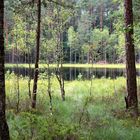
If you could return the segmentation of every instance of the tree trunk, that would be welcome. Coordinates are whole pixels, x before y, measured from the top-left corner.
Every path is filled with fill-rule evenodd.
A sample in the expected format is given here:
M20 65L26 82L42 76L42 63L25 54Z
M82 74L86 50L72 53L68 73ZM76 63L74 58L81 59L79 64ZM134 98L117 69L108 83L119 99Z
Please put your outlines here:
M77 62L77 53L75 49L75 65Z
M51 114L52 112L52 98L51 85L51 75L50 66L50 62L48 60L47 67L48 65L47 71L47 75L48 83L47 92L49 96L50 108Z
M63 61L64 57L63 46L63 32L61 27L63 24L63 22L60 17L61 8L58 7L57 10L57 14L58 18L57 22L59 26L58 28L57 39L57 67L56 76L59 83L60 88L61 92L62 101L65 101L65 87L63 73ZM62 0L58 1L61 2L61 1Z
M103 31L103 3L101 3L100 8L100 30Z
M134 117L138 115L138 107L137 90L136 74L135 57L134 41L133 38L133 17L132 4L132 0L125 0L125 5L124 3L125 9L125 26L126 30L125 37L125 41L126 57L126 65L127 81L127 92L128 94L126 98L126 103L127 109L129 109Z
M17 114L19 111L20 97L20 93L19 80L19 72L20 74L19 70L19 66L18 65L20 61L19 60L20 56L19 55L18 45L17 40L17 30L16 33L16 41L15 39L16 45L15 44L16 49L15 47L16 51L16 68L18 72L16 76L16 87L17 99L16 108Z
M4 0L1 0L0 3L0 140L7 140L11 139L9 137L9 131L8 126L6 121L5 106L6 102L5 104L5 81L4 66L4 55L5 57L4 52L4 28L3 30L4 26Z
M72 49L71 46L73 45L70 45L70 64L72 64Z
M8 25L6 19L4 20L4 24L5 36L6 40L5 38L6 44L7 49L8 47L8 38L9 40L8 31Z
M41 0L38 0L38 5L37 3L38 11L38 19L37 28L36 43L36 59L35 57L36 61L35 59L35 64L34 79L33 88L32 103L32 108L36 108L36 101L37 87L38 78L39 72L39 57L40 43L40 31L41 17Z
M14 63L15 58L14 57L15 53L14 46L12 46L12 61L13 65Z
M28 91L29 99L31 99L31 58L29 49L29 45L28 47L28 66L29 70L28 77Z

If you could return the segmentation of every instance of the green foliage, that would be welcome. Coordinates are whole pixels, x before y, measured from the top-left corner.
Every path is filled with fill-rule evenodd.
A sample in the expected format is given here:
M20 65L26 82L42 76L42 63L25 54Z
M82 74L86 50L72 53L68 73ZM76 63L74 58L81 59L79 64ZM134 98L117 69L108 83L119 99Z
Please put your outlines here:
M50 105L49 98L47 94L48 81L46 72L39 75L37 98L37 110L32 110L30 106L31 101L28 96L28 77L19 76L19 91L20 89L19 113L16 112L17 100L17 82L16 80L17 76L9 71L6 74L6 86L7 116L10 132L11 140L18 140L22 139L29 140L41 140L45 139L50 140L95 140L139 140L140 136L140 118L133 120L124 109L124 96L126 92L126 83L125 78L112 79L103 77L101 79L97 79L93 76L92 81L83 80L83 76L80 72L76 80L71 82L65 82L66 99L65 103L61 101L59 84L55 76L51 73L51 85L53 109L51 113L49 106ZM111 63L124 62L125 52L125 42L124 31L130 31L133 27L124 28L124 8L122 0L80 0L76 1L66 0L52 2L44 0L42 1L41 22L41 40L40 61L46 64L40 64L40 68L46 68L49 66L52 68L56 68L56 62L65 58L65 62L69 62L69 49L71 52L71 62L88 63L88 58L93 57L94 63L105 61ZM19 55L22 59L30 54L32 59L34 60L35 45L37 21L36 22L37 10L37 5L35 1L32 2L23 0L5 0L5 23L7 23L7 29L5 33L6 38L5 39L8 43L7 51L9 56ZM133 1L134 7L134 36L136 52L136 59L138 59L140 47L139 16L140 9L139 0ZM113 65L83 64L77 64L73 65L69 64L65 64L64 67L72 67L119 68L124 68L124 64ZM28 64L19 64L19 67L23 67L27 68ZM6 67L14 67L14 64L7 64ZM73 4L71 10L66 4ZM61 58L60 53L64 53L64 58ZM33 80L31 80L31 88L33 85ZM103 24L103 29L100 28L101 24ZM34 64L31 64L31 68L33 68ZM137 65L138 69L140 65Z
M73 126L71 125L62 124L59 122L57 122L56 118L54 118L50 116L46 117L44 116L40 116L35 113L36 114L32 113L22 112L20 114L16 115L11 111L10 110L8 114L8 118L10 125L9 125L11 132L11 138L12 140L27 139L32 139L36 140L45 139L51 140L52 139L65 139L68 137L73 136L74 138L74 131L75 129L73 124Z
M12 91L14 76L7 73L6 79L7 103L7 117L10 130L10 135L12 140L27 139L36 139L34 140L46 139L50 140L55 139L63 139L61 140L72 139L78 140L101 139L106 140L111 139L115 140L119 139L138 140L140 135L139 134L140 127L139 122L139 118L136 120L131 119L124 110L124 101L125 87L126 83L124 78L118 78L114 80L105 78L99 79L94 78L92 88L92 95L89 94L90 84L91 81L86 81L78 80L70 82L65 82L66 97L66 101L62 103L59 91L59 85L55 77L52 79L53 101L53 110L52 115L49 109L49 104L48 95L46 95L47 79L41 78L41 76L38 83L39 89L38 87L37 109L35 110L30 109L30 100L28 100L28 88L27 79L22 78L20 81L20 110L19 114L15 113L16 108L15 97L13 99L14 93ZM115 85L115 90L113 89Z
M77 34L74 30L73 26L71 26L70 28L69 26L68 35L68 45L69 43L70 47L74 47L76 44L78 40L77 35Z
M130 31L132 27L124 28L124 8L123 1L109 0L89 0L67 1L63 1L59 4L43 0L42 2L41 27L41 50L40 61L44 63L56 63L57 56L55 52L57 52L58 40L58 34L61 34L61 40L60 44L62 51L64 55L64 62L68 63L69 62L88 63L90 57L89 54L90 52L94 57L94 63L102 61L106 61L107 63L111 63L124 62L124 31ZM24 54L30 54L32 59L34 58L36 33L36 25L37 7L36 3L32 2L27 2L23 0L6 0L5 3L5 18L8 30L6 30L8 35L6 39L8 47L6 47L7 52L13 59L14 49L17 45L20 60L24 60ZM136 60L139 61L139 37L139 0L133 1L134 21L134 34L136 53ZM101 31L101 21L103 25L103 31ZM69 4L73 7L72 9L67 7ZM103 11L101 16L101 6ZM69 50L71 49L71 55ZM103 21L100 20L103 19ZM11 59L8 60L11 61Z

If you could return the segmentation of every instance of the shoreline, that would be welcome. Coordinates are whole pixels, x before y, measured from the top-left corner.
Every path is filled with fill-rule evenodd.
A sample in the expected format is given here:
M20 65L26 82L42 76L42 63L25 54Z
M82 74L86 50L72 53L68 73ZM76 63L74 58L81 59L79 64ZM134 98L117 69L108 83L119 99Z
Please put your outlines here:
M117 69L125 69L125 64L63 64L63 67L66 68L72 67L73 68L107 68L114 69L112 68ZM5 66L5 68L12 68L16 67L17 64L6 63ZM21 68L27 68L29 67L28 64L19 64L17 65ZM39 64L39 67L42 68L46 68L48 67L47 64ZM58 65L54 64L50 64L51 69L52 68L54 68ZM136 64L136 68L139 69L140 69L140 64ZM34 68L34 64L31 64L31 68Z

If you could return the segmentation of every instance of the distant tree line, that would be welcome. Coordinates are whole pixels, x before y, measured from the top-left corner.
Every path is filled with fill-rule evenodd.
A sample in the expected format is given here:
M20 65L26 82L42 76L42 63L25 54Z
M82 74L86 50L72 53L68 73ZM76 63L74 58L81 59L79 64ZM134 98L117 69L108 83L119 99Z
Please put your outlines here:
M40 62L45 63L44 59L46 59L47 50L49 49L49 54L51 58L50 63L55 63L55 53L57 49L56 36L59 29L56 20L60 19L61 25L61 46L63 50L63 62L66 63L125 63L125 43L124 30L123 7L123 1L105 0L87 0L71 1L63 2L63 6L61 0L56 3L50 1L44 0L41 4L42 13L41 14L42 19L41 28L41 43L40 58ZM5 12L6 10L4 27L5 29L5 36L6 58L6 62L11 63L15 63L17 54L19 57L19 63L35 63L35 47L36 19L36 15L37 9L36 2L28 1L29 2L18 0L5 0ZM139 25L138 21L139 17L137 13L139 12L138 4L138 0L133 2L134 4L134 16L135 32L134 32L136 52L136 61L139 62L139 58L140 54L139 52L140 48L139 32L138 31ZM62 7L59 13L57 13L58 7ZM16 51L15 44L17 41L17 49Z

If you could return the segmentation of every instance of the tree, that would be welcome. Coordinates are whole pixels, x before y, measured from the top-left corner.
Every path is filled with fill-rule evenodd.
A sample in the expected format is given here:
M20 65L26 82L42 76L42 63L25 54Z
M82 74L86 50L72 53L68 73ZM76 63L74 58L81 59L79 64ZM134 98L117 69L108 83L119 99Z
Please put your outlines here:
M5 81L4 66L4 28L3 30L4 24L4 0L1 0L0 3L0 46L1 44L0 49L0 139L3 140L7 140L11 139L9 137L9 131L8 126L6 121L5 106Z
M36 101L37 87L38 78L39 72L39 57L40 43L40 31L41 17L41 0L38 0L37 6L38 8L38 19L37 28L36 43L36 57L35 64L34 79L33 88L32 103L32 108L36 108Z
M74 48L75 50L78 42L77 33L77 31L76 33L73 26L70 26L68 30L68 43L70 50L70 64L74 63L73 62L72 59L72 55L74 51Z
M126 102L126 106L133 114L131 115L135 116L138 115L138 107L137 90L136 74L135 57L134 41L133 36L133 19L132 0L125 0L124 7L125 5L125 41L126 57L126 66L127 82L127 92L128 94L126 98L125 97Z

